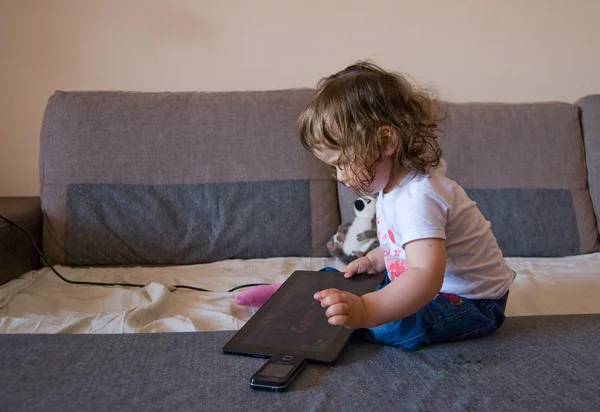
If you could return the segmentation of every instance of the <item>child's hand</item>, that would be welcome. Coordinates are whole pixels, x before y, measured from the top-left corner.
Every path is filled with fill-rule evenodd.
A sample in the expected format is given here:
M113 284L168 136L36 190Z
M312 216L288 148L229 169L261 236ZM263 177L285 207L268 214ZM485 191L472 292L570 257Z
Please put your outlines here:
M348 328L358 328L363 326L367 319L367 309L362 299L358 296L348 292L344 292L337 289L326 289L315 294L314 298L320 301L322 306L327 308L326 313L328 317L328 322L333 325L342 325Z
M371 259L366 256L364 256L355 260L348 264L344 270L344 277L347 278L353 277L352 276L357 273L364 273L373 274L377 273L377 269Z

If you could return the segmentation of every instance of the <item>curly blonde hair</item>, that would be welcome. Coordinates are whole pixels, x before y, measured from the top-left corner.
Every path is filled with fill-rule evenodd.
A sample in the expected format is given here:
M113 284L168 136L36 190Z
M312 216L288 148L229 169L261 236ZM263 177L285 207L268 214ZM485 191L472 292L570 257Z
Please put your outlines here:
M358 188L366 193L374 178L375 167L383 160L387 143L380 132L382 126L389 126L394 132L395 160L404 170L425 173L439 164L442 154L436 135L437 127L433 104L434 100L427 91L411 83L399 73L387 72L372 62L360 61L339 72L321 80L317 87L317 95L302 112L298 121L301 141L305 148L313 152L322 148L341 151L340 156L356 175L366 175Z

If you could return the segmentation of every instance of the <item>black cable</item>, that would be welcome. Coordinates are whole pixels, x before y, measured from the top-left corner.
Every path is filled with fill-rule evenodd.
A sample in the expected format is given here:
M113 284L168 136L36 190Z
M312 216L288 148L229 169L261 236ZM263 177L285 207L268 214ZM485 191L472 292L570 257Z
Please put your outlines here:
M100 286L110 286L133 287L143 288L145 285L130 283L108 283L85 281L73 281L66 278L58 272L48 260L43 253L38 247L32 236L22 227L18 224L1 215L0 214L0 219L15 227L27 235L41 258L52 271L63 281L70 284ZM185 285L174 285L173 287L177 289L187 289L205 292L212 292L211 290ZM268 285L268 283L255 283L251 284L246 284L234 287L226 292L232 292L239 289L248 287L264 285Z
M246 284L238 286L235 287L229 290L228 291L228 292L232 292L239 289L249 287L259 286L266 285L271 285L268 283L254 283L250 284Z

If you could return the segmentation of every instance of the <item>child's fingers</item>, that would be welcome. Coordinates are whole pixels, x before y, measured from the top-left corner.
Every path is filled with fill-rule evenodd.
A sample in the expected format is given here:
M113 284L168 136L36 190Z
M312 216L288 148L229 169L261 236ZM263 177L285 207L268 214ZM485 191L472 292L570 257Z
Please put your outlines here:
M362 257L356 260L355 260L348 265L345 269L344 273L344 277L348 278L352 276L357 273L368 273L372 274L376 273L371 261L366 257Z
M326 298L321 299L321 303L322 307L327 307L338 304L347 302L347 298L345 296L343 292L337 291L335 292L330 294L325 297Z
M338 289L334 288L329 288L331 289L326 289L318 292L314 294L314 298L317 300L321 300L332 294L336 293L340 293L340 291Z
M349 317L346 315L337 315L332 317L331 316L328 320L328 323L332 325L345 325L348 321Z
M349 309L350 309L347 303L337 303L339 304L334 304L328 307L326 311L326 316L331 317L335 316L344 315L348 316L349 314Z
M356 274L358 270L357 266L356 261L354 261L347 266L344 271L344 276L345 278L349 278L355 274Z

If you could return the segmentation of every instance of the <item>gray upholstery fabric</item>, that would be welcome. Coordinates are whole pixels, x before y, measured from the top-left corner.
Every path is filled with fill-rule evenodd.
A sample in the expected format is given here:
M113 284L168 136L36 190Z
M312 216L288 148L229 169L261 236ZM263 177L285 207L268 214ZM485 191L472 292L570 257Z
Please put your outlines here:
M586 175L582 135L576 106L564 103L531 103L515 104L493 103L444 103L438 111L448 116L440 125L445 134L440 139L448 165L448 174L467 188L522 188L585 189Z
M579 254L580 237L578 232L576 214L570 191L558 189L467 189L468 196L476 202L483 215L492 222L492 230L505 256L538 257L567 256Z
M459 104L442 104L440 113L447 113L447 118L440 125L445 134L440 140L448 166L447 175L467 189L535 189L526 196L509 199L497 208L505 207L509 203L512 210L528 210L526 218L548 227L552 222L541 222L536 206L545 200L541 197L547 192L539 189L559 189L569 191L576 219L568 230L579 233L579 254L598 250L598 234L587 184L583 143L577 107L564 103L531 103L525 104L471 103ZM564 256L567 251L554 249L561 240L559 232L554 230L551 237L531 239L538 244L523 250L515 250L509 256L527 256L528 250L537 249L544 256ZM496 227L510 227L510 222L505 219L492 220L492 230ZM554 203L545 206L554 209ZM501 212L493 215L502 216Z
M580 108L581 114L581 120L585 147L588 176L588 182L594 207L596 213L597 221L600 221L600 95L589 95L577 101L576 104Z
M265 92L187 93L96 92L56 92L46 106L41 135L41 195L44 220L43 244L46 252L54 263L67 263L67 257L76 255L65 242L68 185L123 185L136 186L202 185L249 182L308 182L308 190L295 191L293 198L269 197L270 209L291 215L298 209L309 210L311 250L309 256L327 256L326 242L340 224L335 184L326 167L303 148L299 141L296 124L298 115L315 93L310 89ZM302 227L297 227L269 243L278 247L270 250L245 248L244 257L272 256L286 252L296 255L298 248L282 249L280 245L290 244L290 237L306 238L307 225L302 221ZM204 245L189 242L160 250L160 264L174 264L181 258L181 249L199 248ZM194 213L211 215L223 198L220 194L203 205L194 204ZM210 234L221 233L232 225L224 218L217 223L225 226L208 230L200 226L189 229L199 231L198 238L206 239ZM265 216L266 226L260 229L270 233L282 233L273 226L281 220ZM99 247L91 245L92 237L82 239L78 250L99 251ZM163 219L174 210L162 210L159 205L148 219ZM235 246L222 249L219 258L235 258ZM106 262L107 254L86 257L89 262L123 263L120 261ZM112 215L111 228L127 223L124 216ZM195 263L202 263L209 254L187 255ZM190 222L191 216L177 215L175 220ZM181 213L191 210L192 204L181 204ZM254 216L260 216L262 210L247 210ZM286 211L292 200L296 208ZM264 196L259 191L251 196ZM254 224L248 220L245 227ZM208 239L215 244L218 239Z
M0 284L3 284L27 272L41 267L40 258L31 241L24 233L0 219ZM0 197L0 214L24 228L33 238L38 246L41 247L42 220L42 213L40 207L40 199L36 197Z
M600 403L600 358L597 353L597 343L600 338L600 315L509 318L494 335L476 340L435 346L415 353L351 340L334 366L308 365L286 393L259 392L250 389L248 382L251 375L263 364L265 360L222 354L222 347L234 332L109 335L0 335L0 411L63 411L67 410L107 412L136 410L153 411L259 411L399 411L546 411L582 411L597 410Z
M343 185L338 183L337 187L338 193L338 197L340 213L340 218L342 223L348 222L352 222L355 217L354 206L354 202L358 196L356 194Z
M507 256L561 256L598 251L598 231L587 182L582 134L576 106L564 103L540 103L518 104L488 103L441 103L439 113L446 118L440 124L440 142L447 165L447 176L456 181L470 193L477 193L478 200L485 204L485 215L492 224L492 229ZM353 218L352 203L354 196L342 187L340 201L342 221ZM524 231L517 222L527 222L528 228L536 228L535 233ZM597 118L590 115L588 129L593 129ZM564 240L562 236L567 236L569 244L557 247ZM600 146L591 151L600 154ZM596 140L592 136L590 149ZM567 222L560 220L558 216L567 218ZM573 235L578 243L573 245Z
M72 265L157 264L168 262L175 264L191 264L195 262L210 262L233 258L246 259L279 256L312 256L310 202L298 200L310 198L309 181L284 181L215 183L199 185L69 185L67 189L67 215L65 233L65 248L68 252L66 262Z

